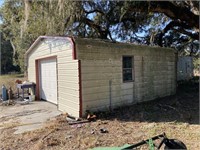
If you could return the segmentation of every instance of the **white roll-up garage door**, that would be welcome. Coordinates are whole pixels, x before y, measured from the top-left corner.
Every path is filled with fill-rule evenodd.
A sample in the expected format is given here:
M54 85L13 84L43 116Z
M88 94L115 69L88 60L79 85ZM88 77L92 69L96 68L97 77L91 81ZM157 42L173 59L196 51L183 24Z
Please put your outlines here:
M57 78L56 63L56 59L45 59L40 61L40 98L46 100L55 104L57 104Z

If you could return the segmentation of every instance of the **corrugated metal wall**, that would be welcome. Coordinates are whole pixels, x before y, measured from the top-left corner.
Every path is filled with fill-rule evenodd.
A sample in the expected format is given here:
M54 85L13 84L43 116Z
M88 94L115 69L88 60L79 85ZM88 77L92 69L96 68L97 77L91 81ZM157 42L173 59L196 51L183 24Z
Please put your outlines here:
M76 39L76 43L78 59L82 60L81 61L82 76L83 110L83 115L86 110L96 111L104 109L104 110L109 109L111 103L112 108L119 106L136 103L138 102L151 100L160 97L162 97L176 93L176 84L175 59L175 55L173 49L167 49L155 47L154 48L145 46L137 46L129 44L124 44L105 42L98 40ZM123 83L122 76L122 55L134 56L134 71L135 81L133 82Z
M47 38L38 43L28 55L27 60L28 58L28 77L29 81L36 82L35 61L36 59L40 59L51 56L57 56L57 68L58 90L58 106L59 110L63 111L75 116L79 116L79 88L78 67L78 60L73 60L72 51L72 46L69 40L67 40L67 38L60 39L62 38Z
M193 64L193 60L191 56L180 56L178 57L177 68L177 78L178 82L180 80L188 80L192 78L193 76L193 71L194 67Z

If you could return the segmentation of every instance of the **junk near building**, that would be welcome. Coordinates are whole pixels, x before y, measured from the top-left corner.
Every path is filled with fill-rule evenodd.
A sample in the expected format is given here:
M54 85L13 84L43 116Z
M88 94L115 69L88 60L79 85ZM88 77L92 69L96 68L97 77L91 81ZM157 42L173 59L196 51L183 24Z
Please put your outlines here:
M35 84L31 82L27 82L27 81L22 83L22 81L20 80L16 80L15 83L16 83L17 93L14 93L11 87L7 88L6 88L5 84L3 84L1 90L0 95L0 99L3 103L4 104L8 105L12 105L16 103L16 99L17 101L18 99L19 103L24 104L28 104L30 102L35 100Z
M132 144L126 144L121 147L97 147L90 150L116 150L137 149L143 147L141 146L146 146L149 147L145 149L154 150L160 150L162 146L163 148L164 146L164 150L169 150L176 149L187 150L187 148L185 144L181 141L176 139L168 139L165 133L156 136L146 140L143 140L137 143L130 145ZM158 140L160 141L157 141Z
M2 101L6 101L7 99L7 90L5 86L6 85L2 85L2 90L1 88L2 92L2 96L1 99Z
M4 84L2 85L1 94L2 95L0 99L1 101L2 99L3 104L9 105L13 105L14 104L13 97L13 91L11 87L10 86L8 90Z

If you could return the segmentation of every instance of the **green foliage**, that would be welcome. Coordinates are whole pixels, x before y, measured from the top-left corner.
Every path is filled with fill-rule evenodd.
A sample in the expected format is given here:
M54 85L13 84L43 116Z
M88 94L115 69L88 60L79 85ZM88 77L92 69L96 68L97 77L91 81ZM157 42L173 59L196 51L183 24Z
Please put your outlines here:
M193 59L194 69L199 70L200 68L200 58L195 58Z
M196 30L197 25L195 19L188 19L187 15L192 15L196 18L199 11L198 6L200 4L193 2L177 2L137 1L106 1L102 0L98 1L79 1L57 0L6 0L0 10L0 15L2 19L2 32L6 40L11 42L14 52L14 60L15 64L19 64L22 70L24 69L24 54L29 47L39 35L49 35L53 36L58 35L70 35L83 37L109 39L115 41L120 41L150 45L158 45L168 47L173 47L187 54L198 53L198 47L199 43L196 38L200 30ZM186 10L184 14L185 18L181 18L178 15L172 16L176 13L183 10ZM196 13L191 14L190 10L194 10ZM177 24L172 24L174 20ZM174 11L175 7L179 10Z
M18 66L14 66L13 63L13 50L11 44L9 40L5 40L5 39L2 35L1 33L1 43L0 47L1 45L0 53L1 55L0 66L1 64L0 69L1 69L0 72L2 74L9 73L7 72L15 71L19 72L20 71Z
M0 11L2 18L3 23L2 28L2 32L5 38L11 41L14 51L14 62L21 67L22 71L24 70L24 55L26 51L29 47L35 40L38 36L43 35L64 35L66 31L66 19L69 18L68 22L68 26L70 26L74 17L75 17L73 11L78 11L79 13L80 9L73 9L78 7L78 3L71 2L67 1L33 1L23 0L25 1L17 0L6 0Z

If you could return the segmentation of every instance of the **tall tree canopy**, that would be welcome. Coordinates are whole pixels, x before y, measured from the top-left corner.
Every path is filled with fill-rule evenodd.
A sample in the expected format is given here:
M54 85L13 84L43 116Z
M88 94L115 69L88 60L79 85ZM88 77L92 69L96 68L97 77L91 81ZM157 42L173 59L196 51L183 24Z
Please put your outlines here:
M3 24L2 31L7 39L11 42L15 55L18 56L19 64L23 67L23 55L33 41L40 35L70 35L84 37L108 39L114 41L120 41L150 45L156 45L168 47L174 47L183 52L192 54L196 54L199 48L199 1L106 1L102 0L86 1L47 0L42 1L34 0L7 0L1 8L1 16Z
M2 35L0 31L0 59L1 57L0 61L1 59L0 64L0 75L2 74L6 74L13 71L17 71L18 72L19 70L19 66L15 65L13 62L13 50L11 44L9 40L5 40L5 39Z

